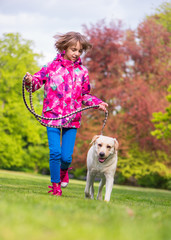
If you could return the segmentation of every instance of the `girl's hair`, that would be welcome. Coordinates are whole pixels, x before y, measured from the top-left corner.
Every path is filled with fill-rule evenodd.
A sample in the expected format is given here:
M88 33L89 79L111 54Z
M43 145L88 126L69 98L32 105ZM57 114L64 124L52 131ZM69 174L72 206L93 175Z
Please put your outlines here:
M69 32L65 34L58 34L53 37L56 39L57 39L55 43L55 47L57 51L61 52L67 49L69 46L76 45L77 41L78 42L80 43L82 47L85 52L90 49L92 48L92 46L88 41L84 35L82 35L78 32Z

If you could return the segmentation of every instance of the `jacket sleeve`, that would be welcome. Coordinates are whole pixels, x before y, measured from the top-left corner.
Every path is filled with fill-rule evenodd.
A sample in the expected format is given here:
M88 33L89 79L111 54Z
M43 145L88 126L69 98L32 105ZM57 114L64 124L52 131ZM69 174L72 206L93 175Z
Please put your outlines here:
M103 102L103 101L95 96L92 96L90 93L90 89L89 76L87 71L83 77L82 93L83 98L82 99L82 103L87 106L90 106L97 105Z
M32 80L32 92L34 92L40 88L41 88L43 84L47 81L48 77L48 68L46 65L42 67L40 71L39 71L33 75L31 76L33 77ZM30 84L25 83L26 90L29 91L29 88Z

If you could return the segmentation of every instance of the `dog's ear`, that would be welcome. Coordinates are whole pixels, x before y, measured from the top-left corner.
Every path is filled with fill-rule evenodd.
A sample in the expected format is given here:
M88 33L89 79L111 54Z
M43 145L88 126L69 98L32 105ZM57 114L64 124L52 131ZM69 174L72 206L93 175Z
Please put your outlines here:
M114 147L116 151L118 150L119 146L119 144L117 140L116 139L115 137L114 140Z
M92 140L90 144L92 144L101 136L99 135L95 135Z

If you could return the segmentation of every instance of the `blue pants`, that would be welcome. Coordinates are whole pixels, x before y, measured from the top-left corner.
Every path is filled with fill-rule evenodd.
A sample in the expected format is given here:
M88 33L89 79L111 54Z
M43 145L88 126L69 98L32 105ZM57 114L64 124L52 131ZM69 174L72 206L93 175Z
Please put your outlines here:
M60 168L63 169L67 169L71 163L72 161L72 156L74 148L77 130L76 128L63 128L62 131L62 137L61 134L61 129L55 128L47 127L47 131L49 147L50 158L49 161L50 168L51 182L59 183L60 181ZM62 143L61 145L61 141L62 139Z

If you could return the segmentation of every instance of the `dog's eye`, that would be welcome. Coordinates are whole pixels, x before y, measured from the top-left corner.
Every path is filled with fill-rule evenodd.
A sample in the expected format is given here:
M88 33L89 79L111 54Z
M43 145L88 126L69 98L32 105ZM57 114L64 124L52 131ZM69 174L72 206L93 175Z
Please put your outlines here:
M98 144L99 147L102 147L102 144Z
M107 148L110 149L111 149L111 146L108 145Z

